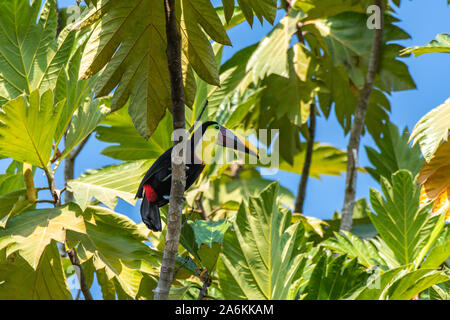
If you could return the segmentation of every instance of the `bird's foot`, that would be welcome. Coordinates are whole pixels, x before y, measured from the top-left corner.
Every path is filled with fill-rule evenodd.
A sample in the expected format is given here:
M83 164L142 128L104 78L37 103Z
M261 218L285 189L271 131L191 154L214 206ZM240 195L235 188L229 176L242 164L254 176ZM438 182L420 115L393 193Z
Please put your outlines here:
M164 194L163 199L170 201L170 196L169 195L165 195ZM182 200L185 202L188 200L184 197L182 197Z

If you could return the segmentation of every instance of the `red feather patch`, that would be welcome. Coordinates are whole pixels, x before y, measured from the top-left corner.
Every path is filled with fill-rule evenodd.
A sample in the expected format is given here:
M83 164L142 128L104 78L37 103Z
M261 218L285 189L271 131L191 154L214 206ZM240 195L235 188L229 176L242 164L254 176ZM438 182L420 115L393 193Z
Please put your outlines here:
M144 185L143 187L145 191L145 196L149 202L155 202L158 198L158 196L154 189L153 189L151 185Z

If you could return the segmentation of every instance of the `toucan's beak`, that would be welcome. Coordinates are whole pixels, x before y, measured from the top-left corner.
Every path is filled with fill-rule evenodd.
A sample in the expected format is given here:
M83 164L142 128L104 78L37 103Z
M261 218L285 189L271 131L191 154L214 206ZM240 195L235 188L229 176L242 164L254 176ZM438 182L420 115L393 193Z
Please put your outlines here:
M254 156L259 159L259 154L257 149L248 141L244 138L237 135L230 130L222 126L220 128L220 133L217 142L219 145L249 154Z

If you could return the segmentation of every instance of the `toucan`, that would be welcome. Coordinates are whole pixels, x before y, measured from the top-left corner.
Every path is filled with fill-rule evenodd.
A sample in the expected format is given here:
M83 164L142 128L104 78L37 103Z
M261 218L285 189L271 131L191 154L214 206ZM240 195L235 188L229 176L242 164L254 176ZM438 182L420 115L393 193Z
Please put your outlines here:
M258 150L245 139L240 137L225 127L214 121L209 121L204 123L192 134L187 142L186 163L186 190L197 180L206 165L204 161L208 161L212 158L216 145L242 151L253 156L259 157ZM170 192L171 188L172 148L168 148L153 164L147 172L141 182L137 192L136 197L142 199L140 210L142 220L147 227L152 230L158 232L162 229L159 207L166 205L169 201Z

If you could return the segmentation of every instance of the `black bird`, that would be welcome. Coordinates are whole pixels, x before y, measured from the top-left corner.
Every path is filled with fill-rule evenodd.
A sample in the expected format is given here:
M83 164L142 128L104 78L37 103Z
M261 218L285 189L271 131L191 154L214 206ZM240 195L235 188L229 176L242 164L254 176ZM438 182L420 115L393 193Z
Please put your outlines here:
M186 190L196 181L205 167L204 160L210 160L214 152L214 146L217 145L234 149L250 154L259 158L257 150L246 140L237 136L233 132L214 121L209 121L202 124L191 136L187 143L186 154ZM162 231L159 207L166 205L169 201L171 187L172 147L161 155L152 165L142 180L136 195L137 198L142 198L141 208L140 209L142 220L148 228L154 231Z

